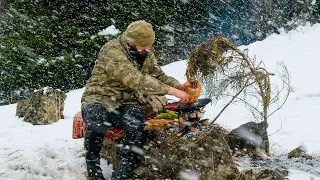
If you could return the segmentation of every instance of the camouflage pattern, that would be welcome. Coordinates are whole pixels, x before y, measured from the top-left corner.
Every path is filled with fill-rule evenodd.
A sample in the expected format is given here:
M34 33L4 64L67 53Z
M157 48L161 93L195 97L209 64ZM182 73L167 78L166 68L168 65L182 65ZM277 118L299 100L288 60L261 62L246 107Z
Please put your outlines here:
M162 96L168 94L170 86L175 88L182 89L182 85L175 79L165 74L157 63L153 49L152 47L145 61L141 68L129 52L129 46L122 36L119 37L105 44L99 53L98 58L92 72L92 75L87 82L81 101L83 108L87 103L94 102L99 102L103 104L110 113L122 104L139 104L148 108L147 96L154 95L160 95Z
M153 30L152 25L143 20L139 20L141 21L137 21L133 22L129 25L124 33L123 38L130 46L152 46L152 45L155 41L155 34Z

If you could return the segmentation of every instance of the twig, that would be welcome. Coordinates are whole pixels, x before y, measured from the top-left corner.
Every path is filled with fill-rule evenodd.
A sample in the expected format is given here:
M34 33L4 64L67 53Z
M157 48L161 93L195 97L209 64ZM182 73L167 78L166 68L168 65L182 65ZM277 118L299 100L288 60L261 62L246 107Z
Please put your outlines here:
M284 68L285 72L285 74L289 75L287 77L287 82L284 78L283 81L284 85L285 83L284 87L286 84L288 88L288 93L287 93L285 98L281 105L278 108L268 115L269 118L272 115L284 106L284 105L288 99L290 94L290 79L289 72L286 66L284 65L281 66ZM277 96L279 96L280 92L285 88L283 87Z
M249 106L252 110L253 111L254 110L259 113L259 114L262 118L263 114L262 111L261 113L259 109L255 107L245 100L241 98L237 97L238 100L242 101L245 105ZM254 115L254 112L251 112L253 115L255 119L259 119Z
M283 126L284 122L281 118L281 125L279 129L275 132L269 135L270 136L271 136L277 133L282 129L282 124Z
M236 93L233 97L222 109L214 119L212 122L209 123L212 124L219 118L222 113L234 100L235 98L236 100L237 96L241 94L244 89L251 85L255 83L256 82L253 82L243 87L239 90L240 91Z

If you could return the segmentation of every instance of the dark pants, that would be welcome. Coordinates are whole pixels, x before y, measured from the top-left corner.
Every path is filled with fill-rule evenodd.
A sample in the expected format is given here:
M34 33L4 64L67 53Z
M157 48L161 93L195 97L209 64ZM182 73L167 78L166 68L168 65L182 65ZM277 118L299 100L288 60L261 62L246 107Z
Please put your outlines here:
M112 112L109 113L101 103L90 103L81 110L83 119L88 125L87 131L85 136L86 160L88 175L90 180L97 180L104 179L102 173L100 166L100 153L106 131L111 127L122 129L125 131L124 145L119 152L120 158L114 169L112 176L112 180L126 180L132 178L134 170L140 161L140 155L135 152L141 152L143 139L143 128L144 130L146 116L143 107L136 105L125 105L120 107Z

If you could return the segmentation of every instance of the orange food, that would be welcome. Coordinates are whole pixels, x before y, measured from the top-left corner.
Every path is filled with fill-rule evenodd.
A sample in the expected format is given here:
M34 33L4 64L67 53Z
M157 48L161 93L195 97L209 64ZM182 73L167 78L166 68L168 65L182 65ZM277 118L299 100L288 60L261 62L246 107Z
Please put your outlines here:
M191 86L187 88L186 88L185 92L190 95L189 105L190 104L191 104L195 102L198 98L200 96L201 90L201 85L199 81L195 80L189 80L189 82Z

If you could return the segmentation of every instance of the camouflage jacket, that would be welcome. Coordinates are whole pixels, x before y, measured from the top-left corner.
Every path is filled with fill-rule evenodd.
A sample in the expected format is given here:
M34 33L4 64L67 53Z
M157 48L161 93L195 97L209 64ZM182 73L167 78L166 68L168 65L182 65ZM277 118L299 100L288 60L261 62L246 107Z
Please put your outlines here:
M94 102L99 102L103 104L109 112L114 110L123 104L139 104L143 106L148 103L143 99L148 95L164 95L168 94L170 86L175 88L182 89L181 84L175 79L165 74L157 63L153 49L149 53L141 68L130 54L128 48L128 46L122 39L120 35L119 37L107 43L101 48L90 78L87 82L81 101L83 108L87 103Z

